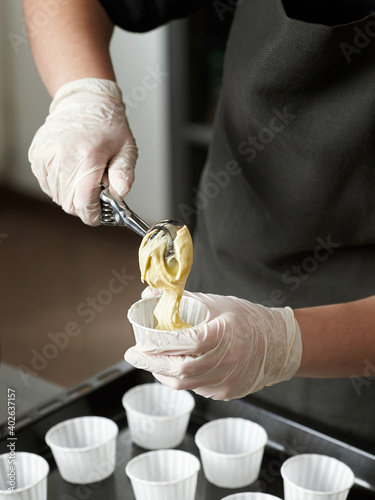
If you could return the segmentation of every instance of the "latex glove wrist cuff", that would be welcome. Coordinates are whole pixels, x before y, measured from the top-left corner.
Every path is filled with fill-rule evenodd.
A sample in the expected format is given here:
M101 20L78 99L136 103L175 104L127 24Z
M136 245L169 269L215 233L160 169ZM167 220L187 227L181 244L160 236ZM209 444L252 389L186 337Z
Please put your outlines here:
M298 370L300 366L302 357L302 340L300 328L298 323L294 316L293 310L289 306L279 310L283 314L285 323L287 344L287 352L285 360L278 374L273 381L265 385L270 386L280 382L290 380Z
M109 80L94 78L85 78L83 79L75 80L61 86L56 93L49 109L49 113L53 112L61 101L67 97L80 92L87 92L111 98L125 105L122 98L122 91L116 82Z

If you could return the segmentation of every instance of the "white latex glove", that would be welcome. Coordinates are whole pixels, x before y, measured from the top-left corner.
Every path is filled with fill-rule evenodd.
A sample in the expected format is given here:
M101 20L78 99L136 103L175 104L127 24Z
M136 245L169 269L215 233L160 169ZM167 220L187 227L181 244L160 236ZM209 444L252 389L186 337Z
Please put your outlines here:
M154 332L142 340L142 345L137 344L125 353L125 360L134 366L152 372L157 380L174 389L189 389L200 395L215 399L228 400L241 397L259 390L266 386L290 379L299 368L302 355L302 340L299 326L291 308L267 308L236 297L184 292L184 294L198 299L209 307L210 317L207 323L187 330ZM148 287L146 295L154 293Z
M100 212L100 183L107 166L109 184L113 193L123 197L128 193L134 180L134 170L137 157L137 148L127 120L121 90L115 82L101 79L88 78L74 81L64 85L58 90L50 106L50 112L43 126L37 131L29 150L29 159L33 173L37 178L43 191L48 195L68 213L79 216L86 224L97 225Z

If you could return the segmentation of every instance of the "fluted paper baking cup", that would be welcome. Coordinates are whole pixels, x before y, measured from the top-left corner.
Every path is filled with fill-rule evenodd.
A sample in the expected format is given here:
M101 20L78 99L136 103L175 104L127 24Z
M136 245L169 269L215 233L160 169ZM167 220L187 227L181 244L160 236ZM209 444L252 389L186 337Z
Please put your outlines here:
M196 492L197 480L198 473L200 469L200 463L198 459L190 453L178 450L159 450L145 453L134 458L127 464L125 471L131 481L136 500L194 500Z
M21 452L16 452L13 454L8 453L0 455L0 500L47 500L47 478L49 471L49 466L47 461L42 457L33 453Z
M267 438L266 430L258 424L242 418L224 418L212 421L202 426L195 435L195 442L200 451L204 473L208 481L219 487L230 488L238 488L246 486L252 483L258 478Z
M244 493L239 493L230 495L223 498L220 500L282 500L278 497L276 497L272 495L261 493L253 492L255 493L249 492L242 492Z
M114 472L116 453L116 440L118 433L118 426L111 420L103 417L93 416L80 417L64 421L54 426L47 433L45 439L51 449L61 476L68 482L76 484L86 484L100 481L108 477Z
M157 321L153 313L160 297L149 297L151 298L142 299L131 306L128 312L128 318L133 327L136 343L142 345L144 337L149 338L151 331L158 332L158 333L165 332L171 333L166 330L156 330ZM181 299L179 314L183 321L192 326L196 326L208 320L209 312L207 306L197 299L190 297L183 296Z
M301 454L288 459L281 467L281 473L284 483L284 488L285 500L346 500L350 489L353 486L355 478L353 471L345 464L335 458L323 455L313 454Z
M122 402L126 412L131 439L136 444L146 449L174 448L179 445L184 439L191 413L195 405L195 401L192 395L188 392L183 390L179 391L173 390L159 383L149 383L134 387L125 393L123 397Z

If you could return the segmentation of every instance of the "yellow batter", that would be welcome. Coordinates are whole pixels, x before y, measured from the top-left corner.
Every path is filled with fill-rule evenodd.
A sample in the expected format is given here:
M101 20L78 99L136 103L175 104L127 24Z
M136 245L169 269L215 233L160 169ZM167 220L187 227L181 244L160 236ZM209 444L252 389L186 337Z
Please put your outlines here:
M168 240L163 232L153 233L147 234L143 239L139 251L139 262L142 282L146 281L151 287L163 290L163 293L154 311L157 322L156 328L162 330L175 330L187 328L191 326L183 321L179 315L179 308L182 295L187 278L190 272L193 260L193 247L191 235L187 227L183 226L177 233L174 242L174 254L165 260L164 255Z

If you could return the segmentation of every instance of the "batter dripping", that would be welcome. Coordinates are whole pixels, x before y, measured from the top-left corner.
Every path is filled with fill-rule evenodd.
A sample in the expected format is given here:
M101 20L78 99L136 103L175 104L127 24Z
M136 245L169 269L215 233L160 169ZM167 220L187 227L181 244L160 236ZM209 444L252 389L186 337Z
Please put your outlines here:
M174 242L174 253L165 259L164 256L168 241L168 237L161 231L155 233L147 234L143 239L139 251L139 262L142 282L146 281L151 287L163 290L163 293L154 311L157 322L156 328L162 330L175 330L187 328L191 326L183 321L179 315L179 308L182 295L193 261L193 247L191 235L187 227L183 226L177 233Z

